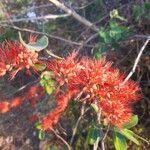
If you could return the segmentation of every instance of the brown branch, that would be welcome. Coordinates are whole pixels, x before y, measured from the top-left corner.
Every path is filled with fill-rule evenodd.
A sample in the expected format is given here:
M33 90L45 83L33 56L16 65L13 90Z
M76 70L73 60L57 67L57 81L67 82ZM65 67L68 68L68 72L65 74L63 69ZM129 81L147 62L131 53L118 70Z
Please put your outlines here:
M81 113L77 121L73 130L73 132L70 142L71 145L73 143L74 139L75 136L80 122L84 115L89 109L86 109L85 111L85 101L82 105L81 109Z
M44 32L37 31L25 28L21 28L17 26L14 25L0 24L0 26L12 28L16 30L28 32L42 35L45 35L51 38L59 40L70 44L70 45L74 45L81 46L84 44L76 42L66 39L65 39L61 37L50 34L48 34ZM83 45L86 47L95 47L92 45Z
M58 136L57 132L53 129L50 130L54 132L53 133L57 136L56 137L59 139L67 146L68 150L71 150L71 146L68 144L66 140L59 135Z
M101 141L101 146L102 150L105 150L105 140L107 136L109 131L110 131L110 123L108 126L105 134Z
M97 32L98 30L99 32L99 28L97 27L92 23L85 18L76 13L75 11L69 8L62 3L57 0L48 0L51 2L59 8L63 10L70 15L71 15L77 20L86 26Z
M99 136L93 146L93 150L97 150L98 149L98 145L100 140L100 138ZM97 114L97 121L99 125L101 122L101 111L103 110L99 109L99 112Z
M142 54L150 40L150 38L148 38L145 42L143 46L142 46L138 55L135 61L132 69L125 79L121 85L125 84L130 78L132 76L136 69L137 65L140 60Z
M4 23L15 22L30 21L35 20L46 20L50 19L54 20L60 18L62 18L70 16L69 14L65 14L59 15L50 14L45 16L34 17L28 18L30 17L26 18L28 17L25 18L13 19L1 20L0 23Z

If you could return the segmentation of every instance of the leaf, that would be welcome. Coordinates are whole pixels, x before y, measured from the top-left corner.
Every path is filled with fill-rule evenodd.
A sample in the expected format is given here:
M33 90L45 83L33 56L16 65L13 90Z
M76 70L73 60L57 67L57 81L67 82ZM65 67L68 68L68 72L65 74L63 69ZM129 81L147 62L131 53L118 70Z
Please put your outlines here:
M40 75L41 79L43 78L48 79L49 79L54 76L54 73L51 71L44 71L43 73L42 71L41 77Z
M23 45L24 46L27 48L38 52L44 49L48 46L48 37L46 36L42 36L40 39L33 43L30 43L26 44L22 38L20 31L19 33L19 37L20 41Z
M46 91L49 95L52 94L52 93L54 89L50 84L45 84L44 87Z
M130 129L131 128L137 125L138 123L138 116L137 115L133 115L129 121L129 122L124 124L123 127L124 128Z
M36 122L35 124L35 128L41 130L42 128L42 127L40 122Z
M142 16L143 16L145 12L144 9L143 5L139 6L141 5L134 5L132 11L133 9L133 17L134 17L136 21L140 19L141 17Z
M116 18L119 14L117 9L112 9L114 10L110 11L110 17L112 18Z
M93 103L91 105L92 107L95 111L96 112L98 113L99 109L97 105Z
M56 85L54 80L52 79L53 73L54 72L49 71L45 71L41 74L40 79L41 77L40 83L45 89L46 91L49 95L53 93L52 92L55 90Z
M109 30L107 29L101 28L99 32L99 34L102 39L104 43L111 43L111 39L109 35Z
M46 69L46 65L44 64L37 64L39 63L35 64L34 68L35 66L35 70L36 68L38 71L42 71Z
M90 128L88 132L87 139L87 143L91 145L92 145L96 142L97 138L101 138L98 140L102 139L103 135L101 129L98 128L94 126Z
M43 130L39 130L38 138L41 140L44 140L45 138L45 132Z
M127 21L124 17L120 16L118 10L116 9L112 10L110 13L110 17L112 18L116 18L121 20L122 21Z
M140 136L136 134L132 131L130 130L134 136L134 137L138 138L143 141L147 143L148 144L150 144L150 141L148 141Z
M115 148L117 150L127 150L127 146L126 139L123 135L119 133L114 131L114 139L113 137Z
M125 129L121 129L120 132L121 134L125 136L125 137L133 142L138 145L140 145L139 141L134 137L134 132L130 131L132 130Z

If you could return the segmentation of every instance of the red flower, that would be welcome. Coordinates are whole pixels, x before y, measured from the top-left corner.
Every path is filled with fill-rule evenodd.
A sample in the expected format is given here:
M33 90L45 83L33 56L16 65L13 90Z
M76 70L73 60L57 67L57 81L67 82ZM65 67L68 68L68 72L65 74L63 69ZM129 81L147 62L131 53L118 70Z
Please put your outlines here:
M75 71L75 67L76 68L78 63L76 58L77 54L77 52L74 52L65 59L61 60L49 60L47 63L46 61L47 69L53 71L54 74L57 82L58 82L60 86L64 85L66 81L68 84L68 78L72 76L74 76Z
M129 121L130 117L131 117L132 113L131 107L127 104L122 103L120 100L110 101L112 100L106 99L101 99L99 105L99 106L102 110L103 115L107 121L116 126L121 127L122 127L123 124Z
M2 101L1 103L0 101L0 111L1 113L5 113L9 111L10 107L10 103L6 101Z
M6 64L2 62L0 62L0 76L4 76L6 74L7 68Z
M55 108L51 111L45 116L43 118L41 121L42 125L42 128L45 130L52 129L54 126L58 121L61 115L64 111L68 105L69 101L71 98L75 93L75 91L70 91L63 94L61 94L57 97L56 104L57 102L56 107L57 108Z
M10 103L10 107L13 108L15 108L21 105L23 102L24 101L22 97L20 96L15 96L17 97L13 97Z
M39 99L43 96L44 92L44 90L42 86L37 85L33 85L31 86L24 91L23 95L17 96L15 96L9 99L6 100L8 101L4 101L0 102L0 112L4 113L8 111L12 108L15 108L20 106L23 102L28 100L29 101L30 101L33 106L34 106Z
M1 47L0 50L0 65L1 65L3 69L0 70L1 73L0 74L1 76L5 75L6 71L11 71L11 80L17 73L17 72L23 69L25 69L29 70L29 69L34 67L34 65L38 60L38 53L34 51L28 49L24 47L21 43L17 42L4 42Z
M91 103L93 101L98 101L98 105L101 110L104 117L111 123L116 126L121 127L124 123L128 122L132 114L131 104L142 96L138 93L140 89L136 83L136 82L129 80L123 86L122 84L124 80L125 76L124 74L120 73L120 71L112 66L112 62L109 62L104 59L96 60L91 59L84 57L80 59L77 59L77 54L72 53L74 54L69 56L63 60L50 60L47 64L48 69L54 72L55 77L57 82L62 88L64 92L70 92L75 90L78 95L81 91L83 96L88 98L83 100L87 100ZM58 120L60 114L57 107L45 118L47 125L46 130L48 127L48 123L52 127Z
M31 86L25 91L24 95L24 99L25 99L31 102L32 105L34 106L39 99L43 96L44 92L44 90L42 86L37 85L33 85Z

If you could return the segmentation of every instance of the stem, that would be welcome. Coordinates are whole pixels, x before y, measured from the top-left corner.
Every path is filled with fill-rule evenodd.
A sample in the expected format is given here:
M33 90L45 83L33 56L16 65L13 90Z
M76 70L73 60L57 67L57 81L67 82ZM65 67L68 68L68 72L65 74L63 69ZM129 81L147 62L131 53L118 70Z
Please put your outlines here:
M99 136L94 144L93 149L93 150L97 150L98 148L99 140L100 142L100 137ZM101 108L97 114L97 120L98 124L100 124L101 118Z
M110 129L110 124L109 124L105 134L102 140L101 141L101 146L102 150L105 150L105 140L107 136Z
M68 150L72 150L71 146L68 144L66 140L59 135L57 133L54 129L51 129L58 139L59 139L67 146Z
M133 74L135 71L139 61L140 61L141 56L143 52L150 40L150 38L148 38L145 42L143 46L142 46L138 55L134 63L134 65L132 69L121 85L125 84L130 78Z
M86 104L84 100L84 104L83 102L81 109L81 114L77 121L73 130L73 132L70 142L71 145L73 143L74 139L75 136L80 122L82 118L85 113L86 112L90 109L86 109L85 111L85 104Z

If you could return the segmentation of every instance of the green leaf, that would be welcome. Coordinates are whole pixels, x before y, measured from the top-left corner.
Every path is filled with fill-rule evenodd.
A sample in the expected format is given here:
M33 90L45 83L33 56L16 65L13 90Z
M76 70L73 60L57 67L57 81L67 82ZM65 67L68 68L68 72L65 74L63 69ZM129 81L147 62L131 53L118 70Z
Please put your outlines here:
M44 87L46 91L49 95L52 94L53 90L54 92L54 87L53 89L52 85L49 84L45 84Z
M40 122L36 122L35 124L35 128L41 130L42 128L42 127Z
M111 43L111 39L109 35L109 30L107 28L106 30L103 28L101 28L99 32L99 34L102 39L104 43Z
M54 76L54 73L51 71L44 71L43 73L42 71L41 77L40 75L41 79L43 78L48 79L49 79Z
M145 12L143 5L139 6L141 5L134 5L132 11L133 9L133 17L134 17L136 21L140 19L142 15L143 16Z
M43 130L39 130L38 138L41 140L44 140L45 138L45 132Z
M122 21L127 21L124 17L120 16L118 10L116 9L112 10L110 13L110 17L112 18L116 18L121 20Z
M40 83L45 89L46 91L49 95L52 94L52 93L55 89L56 85L54 80L52 78L54 74L52 74L54 73L49 71L45 71L41 74L40 79L41 77Z
M96 112L100 111L99 110L98 106L96 104L92 103L91 105L92 107L95 111Z
M93 126L89 129L87 137L87 143L91 145L92 145L96 142L97 138L101 138L98 140L102 139L103 135L101 129L98 128L94 126Z
M110 17L112 18L116 18L119 14L117 9L112 9L114 10L110 11Z
M127 150L127 146L126 139L123 135L119 133L114 131L114 138L113 139L115 147L116 150Z
M125 137L133 142L138 145L140 145L139 141L134 137L134 132L130 131L132 130L125 129L121 129L120 132L121 134L125 136Z
M52 146L48 149L51 150L59 150L59 148L55 146Z
M150 141L148 141L140 136L136 134L132 131L130 130L134 136L134 137L138 138L143 141L147 143L148 144L150 144Z
M48 46L48 37L46 36L42 36L40 39L33 43L30 43L26 44L22 38L20 31L19 33L19 37L20 41L23 45L24 46L27 48L38 52L44 49Z
M34 68L35 66L35 70L36 68L38 71L42 71L46 69L46 65L44 64L35 64Z
M138 123L138 116L137 115L133 115L129 121L129 122L124 124L123 127L124 128L130 129L131 128L137 125Z

